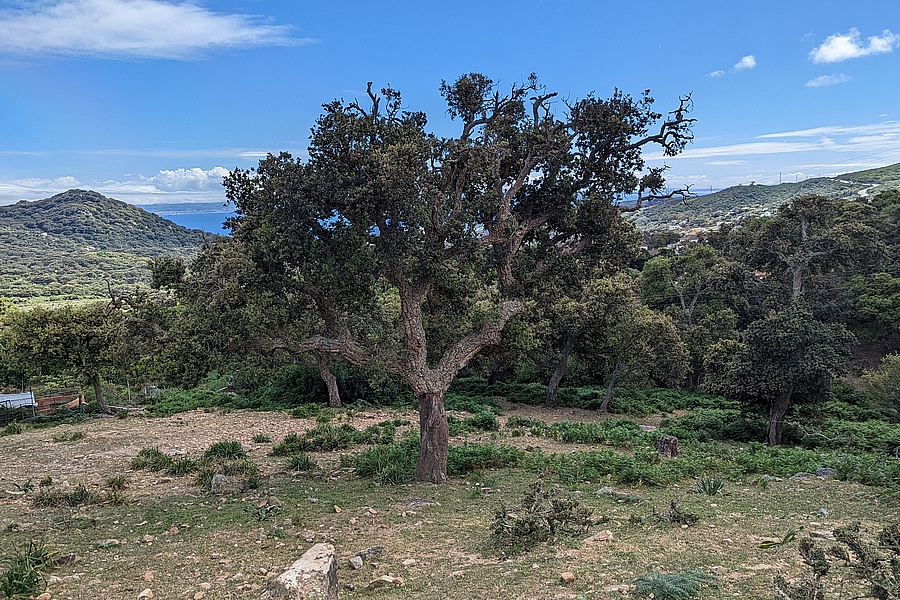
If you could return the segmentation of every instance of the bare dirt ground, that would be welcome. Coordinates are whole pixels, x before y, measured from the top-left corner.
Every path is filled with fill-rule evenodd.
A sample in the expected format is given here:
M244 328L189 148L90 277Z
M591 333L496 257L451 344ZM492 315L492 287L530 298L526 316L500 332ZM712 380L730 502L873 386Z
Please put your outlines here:
M268 581L317 541L334 544L338 555L342 599L416 598L421 599L620 599L632 578L649 570L675 571L688 567L717 572L718 587L703 598L768 598L774 573L798 574L802 569L795 545L761 551L760 541L780 538L789 529L824 530L857 520L870 530L897 518L898 504L872 488L821 478L777 482L764 491L742 482L727 482L726 493L717 499L686 494L693 481L663 489L639 487L620 491L645 498L640 504L622 504L596 493L603 483L572 486L567 490L606 520L591 533L609 530L613 539L595 544L585 540L540 547L520 556L505 559L485 547L491 521L500 504L514 505L536 474L503 468L442 486L422 484L381 487L338 471L339 453L313 453L321 469L314 477L288 472L283 459L270 456L271 448L289 433L300 433L316 425L313 419L295 419L282 412L194 411L164 418L103 418L0 437L0 554L8 557L14 545L37 538L78 560L57 570L48 591L54 600L133 599L150 589L156 598L256 599ZM240 441L258 467L265 483L259 488L219 498L199 489L193 477L176 477L130 469L131 460L145 447L197 456L216 441ZM80 484L100 493L107 478L121 473L129 479L126 504L41 508L32 501L35 491L22 494L21 489L51 478L54 486L69 490ZM591 411L506 405L500 421L519 415L545 421L595 421L602 417ZM529 435L515 437L502 434L479 433L468 440L539 448L546 453L568 453L583 448ZM337 420L361 429L391 419L418 422L415 412L389 409L338 414ZM658 524L653 515L675 497L690 511L701 515L701 523L691 528ZM383 552L357 571L350 568L347 560L360 550L381 545ZM404 577L403 586L369 591L368 581L386 573ZM274 499L283 510L270 520L257 510ZM564 583L561 573L574 572L575 582ZM254 436L267 436L272 442L253 443ZM660 415L640 422L657 425Z

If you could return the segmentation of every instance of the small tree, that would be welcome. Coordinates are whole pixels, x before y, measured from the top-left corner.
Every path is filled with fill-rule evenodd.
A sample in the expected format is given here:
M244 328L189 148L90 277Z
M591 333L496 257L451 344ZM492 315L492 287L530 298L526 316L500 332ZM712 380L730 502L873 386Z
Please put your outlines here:
M59 308L50 309L39 307L10 312L6 317L2 334L5 339L6 359L20 375L74 373L93 389L96 402L101 410L109 412L103 397L101 372L112 364L109 352L118 321L118 315L105 304L95 303L77 307L69 305Z
M380 368L401 378L411 387L419 403L420 443L416 479L444 483L449 437L443 398L455 375L486 347L497 344L507 321L524 311L528 289L558 263L598 251L609 241L607 235L619 214L608 209L631 193L639 200L662 196L664 167L645 170L641 149L656 144L669 156L679 153L691 138L688 97L667 117L653 111L649 93L636 100L618 91L605 101L591 96L559 108L534 76L503 93L484 75L470 74L440 86L451 117L462 122L459 136L445 139L426 132L426 115L404 110L399 92L388 87L378 96L369 84L367 103L335 101L327 104L312 133L308 160L302 163L285 153L262 160L255 171L234 170L225 180L228 198L235 202L238 216L230 221L234 240L277 287L277 294L308 299L320 320L304 335L286 335L282 341L296 351L338 354L354 365ZM395 314L378 301L390 294L400 300Z
M814 319L809 311L793 302L788 308L753 323L745 330L743 342L726 340L711 347L705 359L706 380L704 386L707 391L735 399L759 402L768 408L767 443L778 446L782 442L785 416L794 401L800 398L809 401L822 399L832 379L843 371L845 358L849 356L853 336L840 324L825 324Z

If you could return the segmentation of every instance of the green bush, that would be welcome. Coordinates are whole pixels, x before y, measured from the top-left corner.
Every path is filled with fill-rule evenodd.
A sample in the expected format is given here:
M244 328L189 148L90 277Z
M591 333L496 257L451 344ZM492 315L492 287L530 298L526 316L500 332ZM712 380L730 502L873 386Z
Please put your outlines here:
M289 470L294 471L310 471L316 468L316 463L314 459L304 452L299 452L299 453L291 455L286 465Z
M523 452L514 447L505 445L498 446L491 444L475 444L467 442L459 446L453 446L449 447L447 471L450 476L456 476L477 470L513 467L519 464Z
M762 417L745 415L740 410L728 408L697 408L691 413L675 418L663 420L659 429L661 433L674 436L680 439L688 439L702 441L718 440L737 441L750 441L764 439L766 427L765 421Z
M418 454L418 442L416 438L409 436L398 444L382 445L365 450L353 456L351 465L359 477L371 477L379 484L400 484L412 481Z
M629 419L605 419L598 422L587 423L573 422L560 422L548 425L543 435L567 443L575 443L598 444L609 443L619 445L636 442L647 437L645 433L641 430L636 422Z
M480 412L467 417L464 422L468 428L483 431L496 431L500 429L500 424L496 415L492 412Z
M676 573L651 572L637 577L633 580L636 595L641 598L652 598L656 600L686 600L700 597L701 590L705 587L714 586L715 578L711 574L691 569L685 569Z
M24 427L17 422L13 421L6 425L0 432L0 437L14 435L22 434L24 431Z
M560 495L554 488L546 490L537 482L530 485L526 491L519 506L510 509L503 505L497 510L492 524L490 537L492 545L503 554L508 555L530 550L538 544L552 540L561 535L581 535L588 531L593 522L591 510L580 506L577 499Z
M147 470L155 472L169 469L173 462L173 458L165 454L157 447L143 447L131 462L131 467L136 470Z
M480 413L491 413L495 415L499 415L501 411L493 397L481 395L473 396L462 395L458 393L450 392L444 396L445 409L466 412L475 414Z
M240 442L231 440L214 442L204 453L203 458L204 461L217 460L215 459L233 460L246 458L247 454Z
M8 599L20 599L36 597L46 589L46 582L43 572L51 569L55 566L56 552L41 542L31 541L23 548L16 548L14 554L6 558L7 567L0 575L0 592Z
M302 437L295 433L288 433L278 444L274 446L271 452L271 455L276 456L290 456L304 451L304 443Z
M147 414L162 417L197 409L209 409L214 407L227 406L234 401L235 396L222 392L200 388L188 390L173 390L162 394L154 400L153 404L147 408Z

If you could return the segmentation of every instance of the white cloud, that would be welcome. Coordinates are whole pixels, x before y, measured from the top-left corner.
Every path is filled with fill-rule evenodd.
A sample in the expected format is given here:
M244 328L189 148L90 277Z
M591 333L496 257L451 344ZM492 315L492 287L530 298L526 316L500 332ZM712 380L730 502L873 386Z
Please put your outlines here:
M742 57L733 67L734 72L753 69L756 67L756 61L755 56L753 54Z
M896 136L900 135L900 121L888 121L883 123L854 126L827 126L807 129L765 134L756 137L760 139L803 137L834 136L845 135L864 135L868 136L877 135L889 135Z
M140 176L140 181L150 185L157 190L165 192L188 191L203 191L221 188L223 178L228 175L229 171L223 167L219 166L206 170L196 167L188 169L181 168L173 170L161 170L157 175L149 177Z
M872 55L890 53L900 45L900 34L895 34L888 30L884 30L881 35L870 36L865 44L861 43L861 33L855 28L851 28L847 34L834 34L830 36L819 46L813 49L809 54L810 60L815 63L834 63L856 58Z
M852 77L842 74L836 75L825 75L817 77L806 82L804 87L823 87L837 85L851 81Z
M290 26L265 24L260 18L250 15L217 13L191 1L142 0L53 0L29 3L23 9L0 11L0 52L7 53L143 58L188 59L208 49L268 45L295 45L313 41L292 37Z
M755 56L751 54L743 57L730 69L730 72L738 72L746 70L751 70L755 68L757 64ZM724 77L727 73L723 70L715 70L706 74L706 77L715 79Z
M761 135L756 138L767 140L727 145L703 147L690 147L676 157L665 157L661 152L645 155L648 161L662 160L671 161L686 159L737 157L800 153L807 152L830 152L872 154L895 153L900 141L900 122L889 122L878 124L848 127L844 126L833 126Z

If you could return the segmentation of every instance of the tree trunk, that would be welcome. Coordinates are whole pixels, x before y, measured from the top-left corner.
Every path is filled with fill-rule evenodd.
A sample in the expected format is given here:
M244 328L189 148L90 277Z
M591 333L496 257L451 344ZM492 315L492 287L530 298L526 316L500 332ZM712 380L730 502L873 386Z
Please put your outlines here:
M415 474L415 480L435 483L446 483L449 479L447 473L447 462L449 442L449 428L443 399L444 391L439 392L426 392L418 395L420 423L420 437L419 454Z
M767 443L771 446L781 445L782 441L784 424L784 417L790 405L793 386L789 388L776 396L771 402L769 410L769 415L767 433Z
M559 385L566 373L569 359L574 349L575 343L575 339L573 335L567 333L563 335L563 342L559 357L548 385L546 401L546 406L551 407L557 407L557 398Z
M332 362L330 356L324 353L316 353L315 355L320 376L326 386L328 393L328 406L334 408L338 408L342 406L337 380L330 367Z
M90 383L94 389L95 399L100 410L106 413L110 413L111 412L104 401L102 393L102 382L99 373L91 373L88 377Z
M616 378L611 376L606 388L605 396L598 410L602 414L606 414L608 411L608 407L612 399L614 387L616 382Z
M613 391L615 386L628 371L628 368L624 372L620 371L621 363L617 361L616 365L611 374L606 389L605 397L598 410L602 414L606 414L613 395Z
M792 294L791 296L792 300L798 300L802 293L802 285L803 267L799 265L790 267L792 283Z

